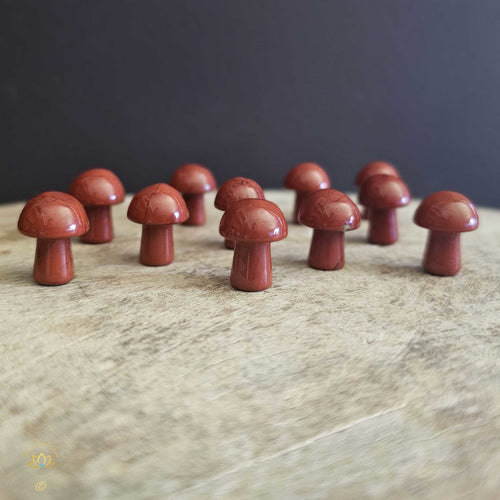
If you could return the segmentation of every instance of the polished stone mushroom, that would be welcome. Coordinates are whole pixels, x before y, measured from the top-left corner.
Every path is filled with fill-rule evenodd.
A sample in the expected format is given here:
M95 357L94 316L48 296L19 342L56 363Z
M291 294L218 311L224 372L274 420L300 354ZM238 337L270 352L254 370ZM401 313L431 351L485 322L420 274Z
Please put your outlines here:
M378 160L369 163L362 168L358 173L355 179L355 184L358 188L358 192L361 185L369 178L375 175L380 175L382 174L391 175L395 177L400 177L398 170L391 164L387 162ZM362 212L362 219L369 219L369 211L365 206Z
M209 169L199 164L190 163L179 167L174 173L171 180L171 185L182 194L189 212L189 218L182 224L199 226L204 225L206 221L204 198L205 193L215 190L217 186L215 178Z
M423 267L426 272L441 276L452 276L458 273L461 267L461 256L460 233L477 230L479 223L478 215L475 207L471 201L460 193L449 191L441 191L430 195L421 202L414 215L414 222L418 225L429 230L429 234L423 261Z
M167 184L159 183L145 188L137 193L132 199L128 209L127 216L130 220L143 225L140 252L140 263L149 266L164 266L170 264L174 259L174 250L172 225L185 221L188 217L188 211L182 195L175 189Z
M86 210L90 225L90 230L80 237L81 242L97 244L110 242L113 237L113 228L111 214L111 206L123 202L125 195L125 190L120 180L114 173L107 169L99 168L93 168L79 174L74 180L70 188L69 193L80 201Z
M70 238L84 234L89 228L89 222L84 208L78 200L69 194L53 191L40 194L28 201L20 215L18 223L18 230L23 234L37 239L35 258L33 272L34 279L41 285L61 285L67 283L73 278L74 270Z
M314 268L322 270L336 270L344 267L344 232L358 228L361 221L361 214L355 203L343 193L334 189L324 189L311 194L302 204L298 217L299 222L314 229L308 260L309 265Z
M261 291L270 287L272 283L272 268L270 243L276 241L284 239L287 235L287 224L284 216L279 207L270 201L259 199L242 199L231 204L222 217L220 224L220 234L227 239L234 241L235 245L231 275L231 283L234 288L245 291Z
M314 163L306 162L297 165L287 173L284 182L284 186L289 189L295 190L296 196L294 208L293 221L298 224L298 213L303 200L311 193L321 189L325 189L330 187L330 181L328 175L322 167Z
M241 177L236 177L226 181L225 183L220 186L214 201L214 205L218 210L226 211L232 203L241 199L264 199L264 193L260 185L252 179ZM225 246L229 249L234 249L234 242L225 238Z
M400 179L390 175L383 174L373 176L369 178L361 185L360 196L360 203L370 209L370 217L369 242L380 245L389 245L395 243L398 239L398 229L396 209L406 205L410 202L411 198L409 190L405 183Z

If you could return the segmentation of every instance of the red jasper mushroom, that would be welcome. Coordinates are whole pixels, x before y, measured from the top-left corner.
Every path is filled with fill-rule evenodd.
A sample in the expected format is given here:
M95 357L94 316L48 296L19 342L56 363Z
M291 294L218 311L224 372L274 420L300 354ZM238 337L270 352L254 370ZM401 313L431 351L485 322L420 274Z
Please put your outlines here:
M315 163L310 163L306 162L298 165L288 172L283 183L285 187L296 191L296 197L294 209L293 221L298 224L298 214L303 200L311 193L321 189L326 189L330 187L330 181L328 176L324 169Z
M260 199L242 199L231 204L222 217L220 224L220 234L227 239L234 241L235 245L231 275L231 283L234 288L246 291L260 291L269 288L272 283L272 267L270 246L271 242L284 239L287 235L287 224L282 212L275 204L269 201Z
M89 222L84 208L79 201L69 194L58 192L45 192L30 200L21 212L18 224L19 231L23 234L37 239L35 258L33 272L34 280L43 285L62 285L73 279L74 269L71 248L70 237L83 235L89 228Z
M70 194L79 200L85 208L90 223L90 227L89 231L80 237L82 242L95 244L104 243L111 241L113 237L113 230L111 214L111 206L123 202L125 196L125 192L122 183L114 173L109 170L101 168L93 168L82 173L75 178L70 188Z
M181 223L188 218L188 211L181 194L174 188L166 184L158 183L145 188L134 196L128 208L127 217L132 221L143 225L140 253L140 263L149 266L162 266L170 264L174 259L174 251L172 231L172 224Z
M203 166L198 164L187 164L178 168L174 173L171 180L171 185L176 189L182 193L189 212L189 218L183 223L186 225L193 225L200 226L205 224L206 219L204 201L204 193L216 190L216 182L214 177L210 170Z
M308 260L309 265L314 268L324 270L336 270L344 267L344 232L358 228L361 221L360 211L354 202L343 193L334 189L324 189L311 194L303 203L299 212L299 222L314 229Z
M409 190L405 183L399 178L389 175L382 174L370 177L361 185L360 196L360 202L365 206L370 209L370 220L369 241L374 244L387 245L395 243L398 238L398 230L396 208L407 205L411 199Z
M387 162L383 161L374 161L364 166L358 173L355 179L355 184L358 188L369 178L375 175L380 175L382 174L391 175L395 177L400 177L399 173L395 167L391 164ZM369 210L365 207L362 213L362 219L369 219Z
M440 191L429 196L422 201L416 211L414 221L417 225L430 230L425 252L423 264L424 270L429 273L442 276L452 276L458 273L461 267L460 233L476 230L479 224L478 215L475 207L469 199L459 193L450 191Z
M235 177L225 182L219 189L215 198L214 205L218 210L226 211L232 203L241 199L264 199L264 194L260 185L251 179L240 177ZM225 246L229 249L234 249L234 242L225 238Z

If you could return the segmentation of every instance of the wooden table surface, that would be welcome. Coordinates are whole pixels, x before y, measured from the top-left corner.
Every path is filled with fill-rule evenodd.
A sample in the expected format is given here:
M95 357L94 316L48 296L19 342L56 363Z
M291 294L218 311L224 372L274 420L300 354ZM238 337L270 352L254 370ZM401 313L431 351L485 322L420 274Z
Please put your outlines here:
M45 288L34 284L30 275L36 241L18 234L16 226L22 203L0 206L0 342L2 359L0 371L0 499L51 498L55 499L268 498L494 499L500 496L499 388L500 280L500 212L479 207L480 229L462 237L463 269L455 278L441 278L423 274L419 268L427 232L411 223L416 203L399 210L400 242L387 248L366 244L366 224L346 236L346 268L331 272L314 271L305 264L312 230L291 224L287 240L273 244L274 285L262 293L240 293L228 285L232 252L224 249L218 231L219 212L212 207L213 196L207 196L208 224L203 228L175 227L176 262L165 268L148 268L137 263L141 227L126 220L126 203L114 209L116 239L109 245L96 246L73 242L76 277L69 285ZM290 215L293 199L291 192L270 191L265 194ZM28 465L39 453L50 454L53 465L42 469Z

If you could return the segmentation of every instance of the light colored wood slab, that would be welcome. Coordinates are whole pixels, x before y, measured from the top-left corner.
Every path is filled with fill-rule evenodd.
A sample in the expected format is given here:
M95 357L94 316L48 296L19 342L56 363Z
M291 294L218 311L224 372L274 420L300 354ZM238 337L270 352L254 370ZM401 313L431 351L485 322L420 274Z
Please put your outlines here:
M126 220L126 203L114 209L116 239L107 246L92 246L73 241L76 278L63 287L40 287L31 280L35 241L18 234L16 224L22 203L0 207L0 388L1 498L101 499L216 498L497 498L500 493L499 394L498 354L500 327L500 211L479 208L480 230L463 236L463 270L455 278L439 278L422 273L419 267L427 233L410 222L416 203L399 211L401 242L388 248L365 243L366 224L347 236L345 270L323 273L305 265L311 229L290 225L288 239L273 245L274 286L261 294L238 292L228 285L232 252L224 249L218 231L219 212L212 208L213 196L208 196L208 223L204 228L175 227L176 262L166 268L147 268L137 263L141 227ZM58 449L54 467L47 470L32 470L24 453L36 440L49 441ZM270 191L265 194L290 215L293 199L291 192ZM34 484L46 480L47 490L35 493Z

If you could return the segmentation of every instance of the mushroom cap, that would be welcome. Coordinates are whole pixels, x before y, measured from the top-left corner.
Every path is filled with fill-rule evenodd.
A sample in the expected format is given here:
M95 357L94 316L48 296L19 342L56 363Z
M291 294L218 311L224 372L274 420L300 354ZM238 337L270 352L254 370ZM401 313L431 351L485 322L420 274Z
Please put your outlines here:
M368 178L361 186L359 196L360 203L365 206L376 209L391 209L407 205L411 199L409 189L403 181L397 177L384 174L380 174Z
M284 186L289 189L292 189L296 191L309 192L315 191L321 189L325 189L330 187L330 181L328 175L322 167L314 163L305 162L298 165L291 169L287 174L284 181Z
M132 199L128 208L127 217L134 222L145 225L167 225L184 222L188 217L189 213L181 193L169 185L162 183L158 183L147 187L138 192Z
M78 175L74 180L69 190L70 194L76 198L85 206L106 206L120 203L124 200L125 194L124 188L120 180L114 173L107 169L99 168L92 168Z
M190 164L186 164L178 168L174 173L171 179L171 185L176 189L182 193L189 194L202 194L216 189L216 181L210 170L202 165L192 163Z
M18 223L18 228L21 233L28 236L41 239L60 239L83 235L89 230L89 222L84 208L78 200L69 194L53 191L49 191L40 194L29 200L21 212Z
M373 176L382 174L391 175L395 177L400 177L398 170L391 164L387 162L378 160L369 163L362 168L358 173L355 179L355 185L359 186L365 182L368 178Z
M337 231L348 231L358 228L361 222L361 214L356 204L347 196L343 193L334 189L323 189L315 192L309 195L302 204L298 216L299 222L315 229Z
M241 199L231 204L225 212L221 219L219 231L222 236L230 240L240 242L251 242L260 243L277 241L286 238L288 230L287 224L283 214L277 205L267 200L261 199Z
M432 194L427 197L421 202L416 211L414 217L414 222L418 225L432 231L451 232L466 232L476 230L479 224L478 215L474 204L467 198L459 193L451 191L441 191Z
M264 194L260 185L251 179L240 177L236 177L226 181L219 189L215 198L214 205L217 209L225 211L229 206L231 204L238 200L251 198L256 199L264 199Z

